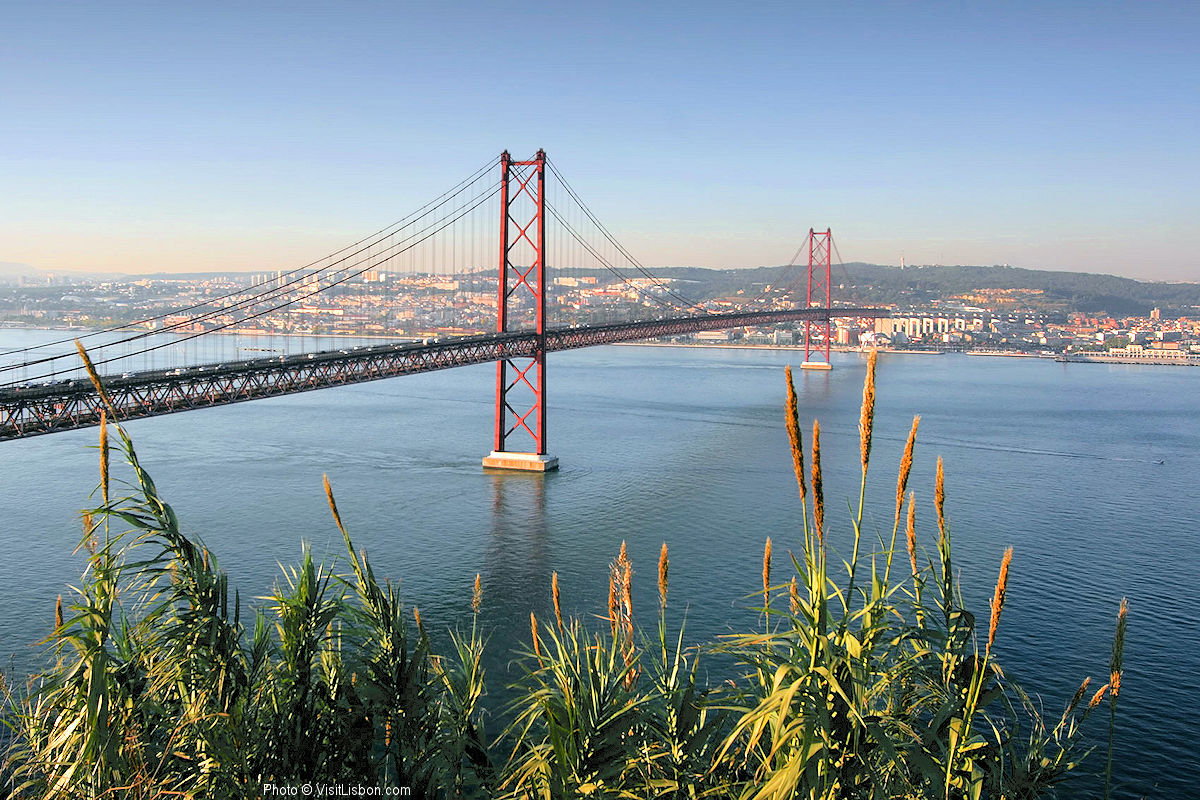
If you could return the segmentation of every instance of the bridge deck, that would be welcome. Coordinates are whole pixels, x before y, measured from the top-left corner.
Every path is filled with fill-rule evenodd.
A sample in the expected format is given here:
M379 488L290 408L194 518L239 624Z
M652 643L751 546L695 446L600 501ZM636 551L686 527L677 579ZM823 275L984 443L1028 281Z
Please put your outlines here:
M418 344L379 344L345 350L263 358L140 373L129 377L110 376L102 379L121 420L152 416L417 373L519 357L533 357L539 346L538 336L533 332L499 333ZM93 386L86 380L75 379L59 383L0 389L0 440L15 439L99 424L101 401ZM576 328L551 329L545 333L545 350L549 352L733 327L806 319L825 319L825 308L813 308L685 317ZM875 317L891 315L886 309L832 308L831 317Z

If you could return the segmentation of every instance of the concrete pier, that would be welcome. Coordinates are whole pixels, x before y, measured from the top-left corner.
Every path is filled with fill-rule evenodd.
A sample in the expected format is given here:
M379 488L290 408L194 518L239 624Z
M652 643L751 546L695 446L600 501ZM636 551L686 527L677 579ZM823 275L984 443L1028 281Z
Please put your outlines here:
M482 466L486 469L532 471L537 472L545 472L558 469L559 465L558 458L554 456L532 453L492 451L488 456L483 458Z
M802 369L831 370L831 364L823 361L805 361L800 365Z

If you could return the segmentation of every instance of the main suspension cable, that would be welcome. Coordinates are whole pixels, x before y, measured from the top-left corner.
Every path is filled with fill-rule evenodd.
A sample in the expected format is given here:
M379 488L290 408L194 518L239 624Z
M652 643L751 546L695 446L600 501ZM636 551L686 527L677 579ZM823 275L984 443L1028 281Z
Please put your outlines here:
M276 280L301 272L369 241L373 243L386 237L389 231L400 226L417 217L430 208L439 205L443 200L456 195L463 189L478 180L486 171L494 166L494 160L490 161L472 173L469 177L429 202L402 218L369 235L330 254L301 266L276 275ZM16 348L0 352L0 356L32 351L54 346L72 343L75 339L84 340L100 335L149 324L157 321L234 297L242 293L241 288L204 301L139 320L99 329L78 336L43 343L23 348Z

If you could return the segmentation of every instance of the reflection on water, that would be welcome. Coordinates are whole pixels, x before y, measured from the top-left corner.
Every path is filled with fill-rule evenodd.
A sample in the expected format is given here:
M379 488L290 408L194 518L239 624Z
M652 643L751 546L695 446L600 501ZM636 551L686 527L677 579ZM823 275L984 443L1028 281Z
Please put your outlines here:
M490 615L493 622L505 621L504 628L521 631L519 623L528 618L529 607L525 604L505 602L511 598L525 598L544 597L549 588L546 577L553 569L549 560L548 542L550 537L546 509L546 481L555 479L552 474L528 473L503 474L490 471L485 475L491 490L491 523L490 536L484 553L482 574L485 591L495 604L495 611ZM534 611L541 611L543 606L539 603Z

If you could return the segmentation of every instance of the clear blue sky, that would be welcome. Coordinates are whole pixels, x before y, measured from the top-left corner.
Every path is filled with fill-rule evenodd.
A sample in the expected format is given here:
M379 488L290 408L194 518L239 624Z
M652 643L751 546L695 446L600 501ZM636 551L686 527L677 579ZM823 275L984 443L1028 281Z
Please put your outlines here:
M543 146L609 228L649 265L748 266L786 262L810 228L831 226L846 261L993 264L1108 272L1142 278L1200 280L1200 6L1188 2L750 3L223 2L49 2L10 0L0 7L0 259L55 270L286 269L331 251L421 205L506 148L523 155Z

